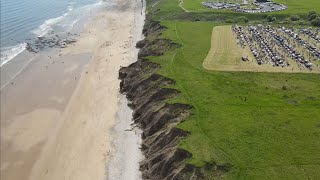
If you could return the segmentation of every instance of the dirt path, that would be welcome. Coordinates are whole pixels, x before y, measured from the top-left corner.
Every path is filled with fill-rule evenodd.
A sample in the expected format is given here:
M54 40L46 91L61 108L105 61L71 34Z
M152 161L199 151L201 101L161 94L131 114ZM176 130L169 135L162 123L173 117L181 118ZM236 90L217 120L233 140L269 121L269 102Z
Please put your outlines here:
M184 8L183 5L184 1L182 0L180 0L179 5L185 12L190 12L190 11Z

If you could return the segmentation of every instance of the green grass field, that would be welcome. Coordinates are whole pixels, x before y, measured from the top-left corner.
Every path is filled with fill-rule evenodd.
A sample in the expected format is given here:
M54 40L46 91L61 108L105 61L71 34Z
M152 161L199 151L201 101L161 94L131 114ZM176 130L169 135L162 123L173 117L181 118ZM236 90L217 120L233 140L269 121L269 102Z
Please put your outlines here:
M289 6L288 10L269 13L241 13L228 10L214 10L206 8L201 4L202 0L184 0L181 5L189 12L185 12L179 5L181 0L147 0L147 11L155 14L153 18L159 20L168 20L191 21L209 21L223 23L244 23L243 20L244 17L248 19L250 23L256 24L263 23L268 23L266 17L270 15L276 18L276 21L270 24L278 24L288 26L297 26L299 25L310 26L310 23L307 19L307 13L313 10L320 13L320 1L316 0L307 0L303 1L297 0L277 0ZM301 19L298 21L291 21L290 18L293 15L298 15Z
M275 2L287 5L288 7L288 9L284 11L276 12L279 13L292 13L290 14L299 13L309 13L307 12L313 11L320 12L320 1L318 0L272 0Z
M314 11L320 12L320 1L318 0L272 0L275 2L287 5L288 7L288 9L283 11L275 12L274 13L294 14L296 13L300 14L307 13L313 10ZM188 10L193 11L215 11L217 10L212 10L202 6L201 2L203 2L206 0L184 0L183 6ZM233 2L236 0L226 0L222 2Z
M207 163L228 164L231 170L223 177L227 179L315 179L320 178L320 91L319 74L258 73L250 72L218 72L205 70L202 66L203 61L209 52L212 29L216 24L208 22L189 22L167 21L162 23L168 28L162 36L183 45L179 49L171 51L160 57L151 57L150 60L159 63L162 67L159 73L176 80L175 88L182 92L180 97L169 101L172 102L179 102L191 104L194 108L192 116L178 126L192 133L182 142L180 146L193 154L188 163L201 167ZM209 179L213 178L208 171Z

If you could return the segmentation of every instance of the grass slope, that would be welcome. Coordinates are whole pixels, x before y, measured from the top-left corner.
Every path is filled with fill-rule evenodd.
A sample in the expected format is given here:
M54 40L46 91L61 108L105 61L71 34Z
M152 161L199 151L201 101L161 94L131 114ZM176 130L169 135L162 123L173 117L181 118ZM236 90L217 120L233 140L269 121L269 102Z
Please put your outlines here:
M210 48L211 34L215 24L202 22L185 22L167 21L162 23L168 28L162 36L183 45L178 50L171 51L160 57L150 57L150 60L159 63L162 67L159 73L176 80L175 88L182 92L180 97L170 101L191 104L194 108L192 116L178 126L192 133L191 135L181 142L180 146L193 154L192 159L188 162L199 167L207 163L228 164L232 170L223 177L227 179L303 179L307 178L315 179L320 176L320 110L320 91L319 74L258 73L248 72L216 72L203 69L202 64ZM209 179L213 178L208 171Z

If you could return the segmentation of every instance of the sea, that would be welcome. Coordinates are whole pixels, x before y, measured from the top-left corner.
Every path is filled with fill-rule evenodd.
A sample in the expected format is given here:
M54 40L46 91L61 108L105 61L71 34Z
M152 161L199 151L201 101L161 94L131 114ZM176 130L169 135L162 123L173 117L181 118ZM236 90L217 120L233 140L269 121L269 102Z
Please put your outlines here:
M46 47L34 48L32 45L41 40L54 37L65 38L71 34L74 36L78 35L83 29L84 25L97 11L102 10L108 6L110 6L112 2L111 0L1 0L0 28L1 58L0 65L1 69L14 61L14 59L23 53L31 49L27 47L33 47L37 53L46 48L47 47L53 47L46 43ZM33 56L29 54L29 55L24 56L23 61L28 62ZM21 69L16 70L21 72Z

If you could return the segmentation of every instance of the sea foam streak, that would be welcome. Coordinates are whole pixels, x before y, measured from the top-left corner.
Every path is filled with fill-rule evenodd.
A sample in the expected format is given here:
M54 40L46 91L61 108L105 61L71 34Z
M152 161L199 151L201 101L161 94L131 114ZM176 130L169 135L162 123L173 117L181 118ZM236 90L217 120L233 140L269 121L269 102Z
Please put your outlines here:
M44 23L39 26L39 28L33 31L31 31L39 37L42 37L43 36L49 32L53 30L52 27L54 25L61 21L62 19L66 17L69 13L70 12L73 10L73 7L75 3L70 3L67 8L68 10L68 12L63 14L63 15L58 17L46 20Z
M15 57L19 54L23 52L26 49L27 43L22 43L15 46L12 46L1 49L1 62L0 67L1 67Z
M65 23L64 20L67 16L76 13L73 11L77 10L76 14L79 13L80 13L80 16L82 16L87 13L86 11L94 7L101 5L103 3L101 0L100 2L93 4L91 4L84 6L83 7L74 9L75 2L70 2L68 5L67 10L68 11L61 16L47 20L37 28L38 29L31 31L39 37L41 37L45 35L51 31L53 31L54 26L60 23ZM73 21L73 26L78 20L79 22L79 19L75 21ZM85 11L83 12L79 12L77 11ZM66 23L70 25L70 22ZM62 26L64 26L63 24Z
M52 27L55 24L62 20L64 17L68 15L68 13L63 14L62 16L54 18L47 20L41 25L40 24L39 28L33 31L31 31L39 37L41 37L48 33L48 32L53 30Z

